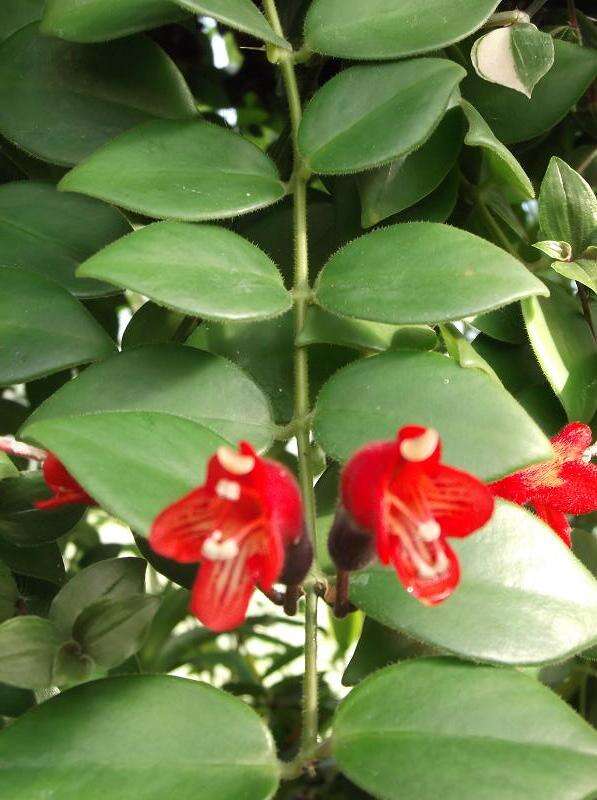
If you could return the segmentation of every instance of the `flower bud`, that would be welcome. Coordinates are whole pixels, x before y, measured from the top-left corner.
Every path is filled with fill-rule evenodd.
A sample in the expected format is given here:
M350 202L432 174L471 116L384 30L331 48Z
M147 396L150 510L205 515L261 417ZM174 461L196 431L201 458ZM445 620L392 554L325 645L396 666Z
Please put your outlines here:
M342 571L352 571L364 568L371 562L375 555L375 540L372 534L358 526L349 512L340 506L337 511L329 534L328 543L329 554L337 568Z

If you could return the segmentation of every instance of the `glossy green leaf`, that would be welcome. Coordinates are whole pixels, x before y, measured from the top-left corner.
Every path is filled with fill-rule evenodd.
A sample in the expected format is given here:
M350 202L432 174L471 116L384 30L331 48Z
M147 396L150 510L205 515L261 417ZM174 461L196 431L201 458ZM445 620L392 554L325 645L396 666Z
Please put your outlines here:
M52 279L76 295L83 297L94 297L113 292L112 287L90 279L75 278L75 271L78 265L94 253L130 231L130 225L115 209L91 199L58 193L50 184L21 181L0 186L0 267L10 266L21 267Z
M123 131L154 117L187 118L196 115L193 98L182 76L174 64L157 44L142 37L91 46L81 46L38 34L36 25L29 25L0 46L0 132L7 138L33 155L56 164L70 165L77 163Z
M444 114L454 90L465 74L463 68L453 62L442 59L425 58L389 64L357 66L344 70L325 84L306 107L299 131L299 148L307 164L313 171L326 174L337 174L355 172L386 163L417 148L430 137Z
M461 567L461 583L451 597L439 606L428 608L407 594L399 582L393 569L377 566L354 575L351 584L351 599L370 616L383 624L467 659L508 664L537 664L560 660L597 643L597 582L550 529L531 513L517 506L499 501L492 519L482 530L465 539L450 541L458 555Z
M590 288L593 292L597 293L597 258L579 258L574 261L566 263L562 262L554 262L551 266L558 274L582 284Z
M534 248L535 248L552 259L557 259L563 261L570 261L572 257L572 249L569 243L564 241L546 240L532 244Z
M519 304L517 303L477 316L473 319L472 324L484 333L491 337L500 341L512 344L520 344L527 341L527 337Z
M57 392L30 416L23 432L28 433L29 426L36 422L115 412L154 412L187 419L234 443L241 439L249 439L257 449L265 449L271 444L273 429L269 405L263 394L245 373L225 359L181 345L170 344L142 347L120 354L93 369L88 369Z
M138 292L167 307L195 316L211 319L248 320L276 316L290 309L291 298L275 265L261 250L237 234L221 227L173 222L163 222L143 227L93 256L79 268L78 275L96 278Z
M109 669L120 664L139 650L145 639L159 603L159 597L143 594L138 594L118 599L107 597L97 600L86 607L77 618L73 630L73 637L81 646L85 654L92 658L94 662L105 669Z
M560 121L584 93L597 74L597 52L567 42L556 40L554 44L554 65L536 86L530 100L519 93L505 87L491 84L474 74L469 74L462 84L462 93L482 115L497 138L507 144L528 140L544 133Z
M35 689L51 686L54 660L61 640L52 623L45 619L34 616L18 616L6 621L0 625L0 680L7 684L23 688Z
M466 116L469 128L464 140L466 145L482 147L485 153L490 169L500 181L516 190L522 199L532 198L536 195L532 184L521 165L509 149L498 140L479 112L465 100L461 99L461 106Z
M467 470L486 480L494 480L503 475L512 473L530 463L549 459L552 455L549 443L534 423L510 396L495 381L480 371L462 368L446 356L436 353L396 352L386 353L351 364L330 379L320 393L316 407L315 430L317 440L331 457L345 462L358 448L371 441L394 438L398 428L409 423L435 427L442 437L445 462Z
M64 177L59 186L61 190L81 192L153 217L196 221L230 217L269 205L282 197L285 191L273 163L254 145L233 132L218 126L199 121L167 121L159 120L139 126L109 143Z
M31 547L19 547L11 544L0 537L0 558L14 573L59 585L64 581L65 570L61 552L56 543Z
M471 60L478 75L487 81L507 87L530 98L534 87L554 64L554 44L550 34L544 33L531 23L522 23L492 30L480 38L475 42L471 51Z
M4 684L0 684L0 714L4 716L13 717L18 717L35 704L35 696L31 690L26 690Z
M362 227L367 228L413 205L431 193L445 178L458 157L461 148L463 135L462 114L457 107L447 113L427 142L413 153L359 177L359 191L362 207Z
M425 323L454 320L511 303L528 295L547 294L547 288L519 262L500 248L468 232L442 224L421 222L396 225L372 232L348 244L332 257L320 274L315 288L317 303L333 313L392 324Z
M462 367L467 368L480 370L496 381L500 380L492 368L478 352L473 346L466 336L452 323L444 323L439 326L443 341L447 352L452 359Z
M0 483L0 534L5 540L14 545L28 547L54 541L71 530L80 519L84 512L84 506L76 505L47 510L36 509L34 505L36 501L49 499L52 495L40 472L24 472L17 477L7 479Z
M219 690L198 682L180 678L144 675L113 678L82 685L46 702L31 715L25 714L3 734L3 783L13 800L39 800L50 791L61 800L97 800L129 796L142 800L176 797L180 800L230 800L235 797L245 800L266 800L274 794L278 785L279 770L271 737L262 721L245 703ZM73 762L73 736L77 743L78 758Z
M91 674L97 667L92 660L87 654L83 653L79 644L71 639L63 643L60 647L54 660L52 680L56 687L65 687L71 684L76 684L87 680Z
M187 317L183 314L148 301L147 300L133 315L124 331L121 344L123 350L150 344L156 344L180 340L177 336L184 330Z
M101 42L122 37L182 19L187 15L168 0L89 0L82 2L75 0L47 0L40 29L45 35L56 36L70 41L86 43Z
M224 441L210 430L190 420L167 413L132 411L120 411L51 418L27 426L25 435L56 453L67 468L103 508L126 523L139 534L147 535L157 514L202 482L207 460Z
M0 481L8 477L16 477L18 474L18 469L8 455L4 452L0 452ZM4 431L4 426L2 426L2 427Z
M462 664L445 658L412 659L374 674L357 687L340 706L333 725L332 750L341 770L355 783L383 800L399 800L406 796L429 800L440 797L452 800L549 800L582 800L593 796L597 788L597 733L563 701L533 678L514 671Z
M592 244L593 238L597 233L597 200L593 191L583 177L565 162L554 156L550 161L541 186L539 198L539 220L542 232L547 239L566 242L571 246L573 258L577 258Z
M294 340L293 315L287 314L274 319L251 323L206 323L200 326L187 341L192 346L229 358L250 375L267 396L272 406L274 418L278 423L288 423L293 415L294 391L294 369L292 351ZM342 347L321 344L311 346L309 357L309 389L313 401L321 385L337 370L355 357L355 351Z
M114 351L114 343L83 306L64 289L57 284L39 275L19 269L0 269L0 386L27 381L75 366L104 358Z
M91 604L105 597L112 600L122 599L143 592L146 567L145 560L138 558L124 557L103 560L89 566L75 574L55 596L50 607L49 618L65 635L70 635L73 625L81 613Z
M456 5L450 0L427 0L423 11L417 0L314 0L307 15L305 27L306 44L314 51L336 56L357 59L395 58L435 50L464 38L479 28L493 12L498 4L495 0L463 0Z
M456 164L438 188L418 203L399 213L392 221L396 223L400 222L423 221L442 223L448 220L455 208L458 200L460 181L458 166Z
M12 617L15 613L15 608L18 595L18 590L16 584L9 568L4 563L0 562L0 623Z
M597 411L597 352L592 334L581 312L580 301L561 287L550 284L551 298L533 298L523 301L523 312L526 326L533 349L546 377L562 404L570 421L583 421L590 422Z
M212 17L225 25L254 36L284 49L291 49L289 43L275 33L265 18L251 0L173 0L180 6L197 15Z
M0 17L0 42L4 41L16 31L25 26L41 18L44 8L45 0L4 0L2 6L2 14Z
M403 348L429 350L436 346L437 336L431 327L424 325L389 325L340 317L329 313L315 306L308 306L304 327L296 340L299 345L306 346L321 343L333 344L367 351L382 352L389 349L399 349Z

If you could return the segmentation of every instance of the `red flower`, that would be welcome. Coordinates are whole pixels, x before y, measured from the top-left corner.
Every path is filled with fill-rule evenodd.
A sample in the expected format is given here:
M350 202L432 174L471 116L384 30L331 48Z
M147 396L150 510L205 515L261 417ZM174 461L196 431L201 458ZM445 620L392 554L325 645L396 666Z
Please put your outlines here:
M199 562L201 566L193 590L190 610L207 626L216 631L226 631L238 626L244 619L250 598L257 586L268 592L275 581L299 582L307 572L311 559L310 542L306 537L300 493L294 477L281 464L259 457L248 443L241 442L238 453L227 447L220 447L209 461L205 483L162 511L154 521L149 540L152 547L158 554L183 563Z
M399 431L396 440L369 444L355 454L343 470L341 490L343 506L350 516L340 520L336 535L333 530L330 539L330 553L341 569L347 569L341 564L343 550L341 529L348 530L348 548L358 546L359 538L364 549L374 539L378 556L384 565L391 562L407 591L429 606L439 603L450 595L459 582L459 564L455 554L446 541L447 537L465 537L482 527L492 515L494 502L490 490L481 482L471 475L440 463L440 438L435 430L418 426L406 426Z
M549 461L534 465L494 483L490 487L496 495L521 505L531 504L537 513L558 535L569 547L571 543L571 529L566 514L584 514L597 510L597 466L589 462L595 450L591 447L592 433L589 426L578 422L567 424L551 441L556 456Z
M48 487L54 494L51 498L34 502L36 508L45 510L71 504L96 505L94 501L70 474L54 454L19 441L12 436L0 436L0 450L14 456L41 462L43 478Z
M54 494L51 498L34 502L36 508L45 510L71 504L95 505L96 503L70 474L53 453L47 453L42 469L44 479L47 485Z

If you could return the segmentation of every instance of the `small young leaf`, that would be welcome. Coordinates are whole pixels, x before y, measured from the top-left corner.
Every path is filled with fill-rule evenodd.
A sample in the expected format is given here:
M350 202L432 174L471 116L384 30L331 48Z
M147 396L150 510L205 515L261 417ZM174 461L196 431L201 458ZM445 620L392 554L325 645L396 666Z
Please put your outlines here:
M465 75L463 68L451 61L443 59L424 58L388 64L351 67L338 74L323 86L306 107L299 131L299 147L307 164L313 171L325 174L338 174L355 172L386 163L415 149L428 139L444 114L454 90ZM396 117L400 117L400 125L395 124Z
M530 98L534 87L554 64L554 44L551 36L538 30L534 24L524 23L496 29L486 34L476 41L471 51L471 59L478 75L485 80L507 87L523 94Z
M17 687L35 689L52 686L52 673L55 658L61 643L61 638L51 622L36 616L19 616L0 624L0 681Z
M550 162L541 186L539 197L539 219L542 232L548 239L566 242L571 246L573 258L578 258L593 242L592 238L597 231L597 200L594 192L582 176L555 155Z
M560 261L570 261L572 257L572 248L568 242L562 241L546 240L534 244L533 247L539 250L552 259L556 259Z
M593 258L578 258L574 261L568 262L555 262L551 265L554 270L561 275L589 287L593 292L597 293L597 260Z
M267 42L287 50L291 49L290 43L275 33L265 18L251 0L174 0L178 5L196 15L211 17L232 28L252 35Z

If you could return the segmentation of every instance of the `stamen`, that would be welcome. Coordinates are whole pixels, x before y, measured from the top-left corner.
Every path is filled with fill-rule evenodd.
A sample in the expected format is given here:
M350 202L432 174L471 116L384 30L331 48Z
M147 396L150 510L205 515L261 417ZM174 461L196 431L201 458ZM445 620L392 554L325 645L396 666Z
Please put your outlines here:
M229 447L222 446L217 449L217 458L223 468L235 475L247 475L252 471L255 465L255 459L251 456L242 455L237 453Z
M407 460L413 462L421 462L426 460L433 454L437 447L439 442L439 433L434 429L428 428L419 436L406 439L400 443L400 454Z
M237 482L224 479L220 479L216 485L215 490L218 497L234 502L238 501L241 495L241 485Z
M429 542L435 541L440 537L441 531L441 527L435 519L431 519L419 524L418 529L419 534L424 541Z
M210 537L205 540L202 546L202 556L213 561L228 561L236 558L239 552L239 548L237 542L233 539L228 539L222 542L222 532L218 530L214 530Z
M593 458L597 456L597 441L592 446L588 447L582 454L582 461L586 463L590 463Z

